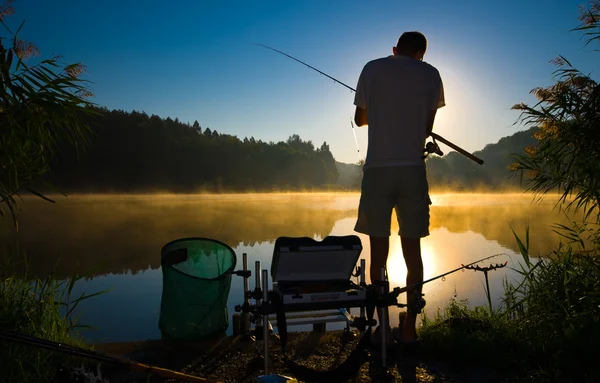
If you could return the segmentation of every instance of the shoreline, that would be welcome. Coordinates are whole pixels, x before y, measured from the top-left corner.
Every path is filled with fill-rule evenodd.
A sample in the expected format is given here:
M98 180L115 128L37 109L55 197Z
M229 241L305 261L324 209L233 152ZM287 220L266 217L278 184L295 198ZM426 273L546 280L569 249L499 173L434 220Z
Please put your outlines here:
M255 382L258 377L264 374L264 363L253 342L242 336L232 335L203 341L174 341L156 340L99 344L93 345L97 351L151 365L205 378L212 382L237 383L246 383ZM295 362L302 366L323 372L336 369L348 358L358 343L358 336L350 337L346 342L342 336L343 331L312 332L290 332L288 351ZM270 339L270 363L269 374L280 374L297 378L282 361L281 349L279 341L273 334ZM353 366L357 370L347 382L371 382L370 373L378 363L377 355L373 355L376 359L369 358L361 360L360 365ZM405 360L413 364L413 372L419 381L435 381L452 382L434 371L430 371L419 363ZM142 375L124 371L120 368L115 368L110 382L132 381L132 378L146 379ZM400 369L395 361L391 371L396 379L401 379L402 374L406 377L405 365Z

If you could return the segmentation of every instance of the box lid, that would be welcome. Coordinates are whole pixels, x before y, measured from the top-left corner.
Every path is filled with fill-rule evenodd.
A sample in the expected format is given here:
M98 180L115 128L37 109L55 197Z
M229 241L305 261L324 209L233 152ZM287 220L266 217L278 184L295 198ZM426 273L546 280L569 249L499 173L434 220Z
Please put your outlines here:
M271 276L274 282L283 281L349 280L362 250L362 245L359 237L355 235L348 236L327 236L321 241L306 237L279 237L275 242L273 257L271 265Z

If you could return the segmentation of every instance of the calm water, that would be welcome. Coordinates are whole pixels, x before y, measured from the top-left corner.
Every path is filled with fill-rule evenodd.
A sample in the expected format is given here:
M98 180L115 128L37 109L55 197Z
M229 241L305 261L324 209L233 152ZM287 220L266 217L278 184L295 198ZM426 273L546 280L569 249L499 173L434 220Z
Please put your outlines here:
M359 194L276 194L270 195L229 195L223 196L175 195L102 195L57 197L57 204L52 204L33 198L24 201L20 215L20 229L17 234L6 221L0 228L0 241L10 250L18 246L30 256L30 272L40 277L55 269L58 276L65 277L76 271L90 273L91 277L78 283L73 291L75 295L109 289L108 293L93 298L80 306L82 324L93 326L96 330L84 330L83 335L91 342L130 341L161 338L158 323L162 286L162 274L160 266L160 249L169 241L184 237L209 237L225 242L234 249L238 258L237 270L241 268L242 253L248 253L251 270L255 261L261 261L263 269L270 267L274 241L280 236L306 236L321 239L328 235L353 235ZM508 267L489 274L494 304L499 305L503 279L515 280L516 274L508 268L519 266L518 248L511 231L511 225L520 236L529 224L533 254L545 254L558 241L551 225L563 221L562 215L553 209L554 201L535 202L530 195L516 194L432 194L430 236L422 240L425 275L427 279L489 255L505 253L490 261L497 263L508 261ZM479 305L486 304L483 273L462 271L424 286L426 312L431 315L453 296ZM391 251L388 267L392 286L404 286L406 272L395 224L392 228ZM242 303L242 278L234 276L229 301L229 313L233 314L233 306ZM369 264L369 238L359 234L363 244L362 258ZM392 309L391 324L397 324L397 309ZM330 323L327 328L342 328Z

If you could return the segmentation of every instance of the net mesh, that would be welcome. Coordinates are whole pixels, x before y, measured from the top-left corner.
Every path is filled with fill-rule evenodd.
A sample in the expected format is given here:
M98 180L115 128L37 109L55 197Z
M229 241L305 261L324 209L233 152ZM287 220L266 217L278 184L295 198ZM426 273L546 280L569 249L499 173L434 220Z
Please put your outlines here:
M229 324L229 317L227 307L227 300L231 285L231 273L234 269L236 264L236 257L234 251L227 245L215 240L203 238L187 238L177 240L166 244L161 251L161 261L163 280L159 325L163 338L196 340L211 337L225 332Z

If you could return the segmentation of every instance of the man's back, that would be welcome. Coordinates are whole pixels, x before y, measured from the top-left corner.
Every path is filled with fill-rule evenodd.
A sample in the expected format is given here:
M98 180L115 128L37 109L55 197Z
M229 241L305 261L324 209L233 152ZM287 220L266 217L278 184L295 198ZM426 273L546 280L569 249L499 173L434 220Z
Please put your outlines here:
M422 155L426 137L427 120L430 112L444 105L443 85L438 70L426 63L404 56L397 55L374 60L366 64L362 72L358 83L355 104L368 111L368 125L369 145L365 167L423 165Z
M420 239L429 235L429 189L422 155L426 137L432 131L437 108L444 105L443 87L438 71L422 61L427 49L427 40L421 32L412 31L401 34L396 46L392 48L393 56L372 61L366 64L359 78L355 100L355 121L358 126L368 125L369 147L361 187L361 194L355 231L369 236L371 255L370 275L373 282L381 279L387 264L392 211L396 211L403 256L407 265L406 286L417 286L407 291L407 314L397 329L392 330L388 320L390 311L378 307L378 316L380 324L374 332L375 340L383 338L381 334L388 334L405 347L417 342L416 319L421 309L419 300L421 292L419 282L423 282L423 264L421 254Z

